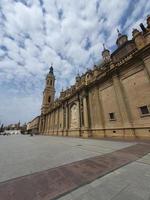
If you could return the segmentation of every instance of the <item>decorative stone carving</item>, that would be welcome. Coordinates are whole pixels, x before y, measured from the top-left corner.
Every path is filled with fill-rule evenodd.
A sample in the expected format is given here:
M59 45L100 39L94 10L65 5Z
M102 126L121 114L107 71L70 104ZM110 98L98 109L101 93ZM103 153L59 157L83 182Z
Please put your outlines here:
M71 129L78 128L79 124L79 114L78 107L76 103L75 103L71 106L70 111L70 127Z

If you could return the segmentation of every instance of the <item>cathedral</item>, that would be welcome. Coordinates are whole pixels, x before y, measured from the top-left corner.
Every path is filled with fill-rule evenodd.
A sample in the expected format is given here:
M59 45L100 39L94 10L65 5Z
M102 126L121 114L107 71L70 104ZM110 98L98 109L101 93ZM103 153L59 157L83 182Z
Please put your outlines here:
M67 136L89 138L87 137L98 138L113 138L111 137L129 139L150 139L150 15L147 18L147 25L140 24L141 32L137 29L133 29L132 35L132 39L128 41L128 36L123 34L118 31L118 37L116 41L117 49L112 53L104 46L102 54L103 61L98 65L94 65L92 69L86 71L86 73L82 75L77 75L75 84L66 90L61 92L59 98L55 100L55 73L51 65L50 70L46 77L45 88L43 94L43 100L41 110L41 115L37 117L27 124L27 128L29 132L38 133L44 135Z

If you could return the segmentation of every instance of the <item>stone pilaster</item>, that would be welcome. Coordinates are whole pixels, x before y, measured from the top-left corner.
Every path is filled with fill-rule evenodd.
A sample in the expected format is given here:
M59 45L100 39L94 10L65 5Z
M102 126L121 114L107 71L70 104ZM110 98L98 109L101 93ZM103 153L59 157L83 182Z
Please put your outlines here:
M42 125L42 133L44 136L45 126L45 116L43 116L42 122L43 120Z
M64 126L64 109L62 104L61 111L61 128L62 134L63 136Z
M79 136L81 136L81 130L82 124L81 119L82 121L81 111L82 113L81 108L81 100L79 94L78 96L78 103L79 117Z
M57 134L58 136L59 126L59 117L60 109L58 109L57 113L58 111L57 118Z
M65 121L64 116L65 108L63 104L62 107L62 130L64 135L65 124Z
M102 133L104 137L105 135L105 122L104 118L105 120L104 113L104 112L101 99L101 92L100 92L98 87L97 86L96 90L98 98L98 102L99 106L98 107L99 117L100 119L99 120L101 124L101 127L99 128L103 129L101 135Z
M50 112L50 116L49 129L49 134L51 131L51 126L52 128L51 122L52 114Z
M50 128L50 113L48 116L48 124L47 128L48 126L47 130L47 134L49 134Z
M47 129L46 133L48 136L49 131L49 113L47 116L47 128L46 131Z
M41 117L40 115L39 124L39 128L38 129L40 135L41 133Z
M84 96L83 99L83 109L84 123L84 131L83 136L84 138L88 138L89 134L89 122L88 111L88 107L87 96Z
M134 129L131 128L133 128L132 119L132 118L128 104L126 97L124 93L122 85L118 76L116 75L117 76L113 76L112 81L113 79L113 85L115 90L116 96L116 98L118 106L120 113L120 115L122 119L122 124L124 128L130 128L132 129L131 133L132 134L134 134ZM129 135L130 135L130 131L128 130Z
M50 115L50 133L51 135L52 127L52 112Z
M53 111L53 134L54 136L55 128L55 111Z
M46 115L45 118L45 129L44 133L47 134L47 130L48 122L48 115Z
M67 102L66 109L66 133L68 136L69 126L69 106Z
M145 70L149 80L150 82L150 56L148 56L144 58L143 59Z

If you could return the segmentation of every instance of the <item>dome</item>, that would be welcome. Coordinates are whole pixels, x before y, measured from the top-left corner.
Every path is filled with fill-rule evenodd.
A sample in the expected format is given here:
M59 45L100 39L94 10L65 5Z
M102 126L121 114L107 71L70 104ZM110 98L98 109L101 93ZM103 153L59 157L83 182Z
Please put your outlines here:
M128 41L128 39L127 35L122 35L118 29L117 28L118 36L116 43L119 48L121 46Z

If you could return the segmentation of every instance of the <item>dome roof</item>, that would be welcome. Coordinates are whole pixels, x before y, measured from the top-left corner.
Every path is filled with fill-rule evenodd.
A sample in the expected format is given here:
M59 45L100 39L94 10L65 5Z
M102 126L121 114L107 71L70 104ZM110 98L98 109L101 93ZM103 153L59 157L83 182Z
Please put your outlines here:
M123 34L122 35L118 29L117 28L118 36L116 43L119 48L121 46L128 41L128 39L127 35Z

